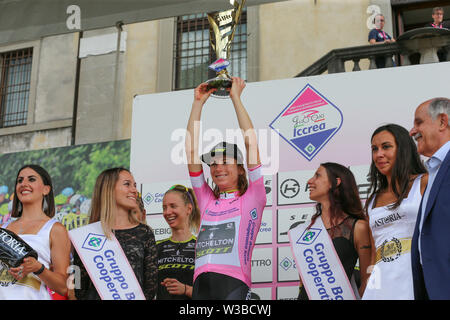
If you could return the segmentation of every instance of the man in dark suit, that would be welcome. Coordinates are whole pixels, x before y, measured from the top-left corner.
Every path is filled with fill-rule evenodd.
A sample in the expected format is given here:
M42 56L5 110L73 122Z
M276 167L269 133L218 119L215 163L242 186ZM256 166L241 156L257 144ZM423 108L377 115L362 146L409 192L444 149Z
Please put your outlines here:
M415 112L414 125L409 134L417 141L417 148L419 153L429 158L426 163L429 174L428 183L419 210L413 238L411 251L414 288L415 299L450 299L450 121L450 98L437 98L426 101L418 106Z

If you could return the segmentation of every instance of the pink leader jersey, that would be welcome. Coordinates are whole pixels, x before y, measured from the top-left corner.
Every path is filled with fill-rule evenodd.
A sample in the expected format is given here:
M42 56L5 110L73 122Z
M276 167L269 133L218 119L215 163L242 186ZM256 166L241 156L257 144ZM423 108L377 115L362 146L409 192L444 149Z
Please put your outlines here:
M257 235L260 228L263 212L266 202L266 194L260 165L249 170L249 185L247 190L241 197L238 192L222 193L219 199L215 198L213 192L206 182L202 171L197 173L190 172L190 179L198 202L201 215L201 224L196 245L194 280L203 272L214 272L226 275L241 280L249 287L251 286L251 257Z

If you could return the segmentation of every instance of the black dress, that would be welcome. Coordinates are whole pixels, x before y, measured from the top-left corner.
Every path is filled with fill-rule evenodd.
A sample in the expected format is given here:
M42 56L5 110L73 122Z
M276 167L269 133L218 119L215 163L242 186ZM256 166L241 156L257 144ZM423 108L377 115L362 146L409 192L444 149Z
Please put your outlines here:
M358 254L354 246L354 231L355 225L358 219L354 218L348 215L339 225L331 227L327 231L331 238L334 246L339 258L349 280L352 277L358 257ZM301 284L299 290L300 290L298 298L300 300L309 300L305 288Z
M147 300L153 299L156 293L157 287L157 255L155 239L153 232L149 226L140 223L139 225L130 229L118 230L114 230L114 234L122 248L133 270ZM75 288L75 295L78 300L100 300L100 297L76 251L74 253L74 264L80 267L81 278L80 281L80 288Z

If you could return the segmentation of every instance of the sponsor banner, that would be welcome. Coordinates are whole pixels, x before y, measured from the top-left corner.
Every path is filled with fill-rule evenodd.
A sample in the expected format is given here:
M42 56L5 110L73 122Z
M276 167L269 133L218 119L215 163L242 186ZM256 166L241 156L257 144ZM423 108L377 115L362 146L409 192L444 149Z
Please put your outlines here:
M147 215L146 219L149 226L151 226L155 236L155 240L157 241L169 238L171 235L171 229L162 215Z
M266 206L272 206L272 188L273 176L271 175L264 175L263 177L265 189L266 191Z
M359 194L361 199L367 199L369 190L370 184L369 178L370 164L367 165L351 166L349 168L352 172L354 174L355 178L358 188Z
M272 248L255 248L253 251L251 269L251 275L252 283L271 283L273 280L273 274L272 269L273 271L272 254Z
M271 244L273 235L272 209L264 209L260 228L256 239L255 244Z
M278 173L277 181L278 205L291 205L309 203L314 202L309 199L309 189L307 183L308 180L313 177L315 170L301 170L303 171L281 172ZM370 184L368 177L370 166L370 164L363 164L365 165L349 166L349 168L355 177L361 199L366 199L368 195L368 191Z
M290 230L289 233L290 242L302 281L310 300L356 300L355 294L329 236L324 226L321 218L319 217L311 228L307 229L308 223L302 224Z
M278 205L288 205L308 203L314 202L309 199L309 190L307 182L314 174L316 170L301 170L303 171L281 172L278 173L277 181Z
M185 186L191 188L190 180L179 180L177 181L169 181L165 182L153 183L142 184L141 189L142 197L147 214L159 214L163 211L162 207L162 203L165 192L171 187L176 184L180 184Z
M299 281L299 275L294 257L292 255L292 249L288 246L284 246L282 247L278 247L278 256L277 261L278 263L277 268L277 272L278 282L284 282Z
M251 300L272 300L272 288L270 287L263 287L259 288L251 288Z
M69 236L87 271L96 289L102 300L145 300L145 297L133 271L117 239L112 234L112 239L108 240L104 234L100 222L96 222L70 231Z
M315 209L314 205L309 207L293 208L285 209L281 209L277 210L277 243L289 243L288 231L293 228L300 224L311 220L312 215L315 213Z
M299 291L299 287L298 285L296 286L281 286L277 287L277 300L296 300L298 299Z

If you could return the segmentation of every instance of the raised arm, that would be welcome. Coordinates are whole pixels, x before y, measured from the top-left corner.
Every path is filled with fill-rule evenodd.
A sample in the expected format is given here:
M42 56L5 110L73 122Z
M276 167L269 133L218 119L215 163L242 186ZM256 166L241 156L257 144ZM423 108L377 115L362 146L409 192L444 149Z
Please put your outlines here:
M233 77L233 82L232 87L230 90L230 97L233 103L236 113L239 125L243 135L246 149L247 157L247 167L250 169L261 164L258 145L257 136L255 131L251 120L244 106L243 105L240 97L246 85L244 80L240 78Z
M207 92L207 83L201 83L194 91L194 99L190 115L188 122L186 135L185 142L185 146L188 165L188 170L191 172L198 172L202 170L202 167L199 155L199 151L200 129L200 121L202 109L204 104L209 97L216 89L212 89Z

